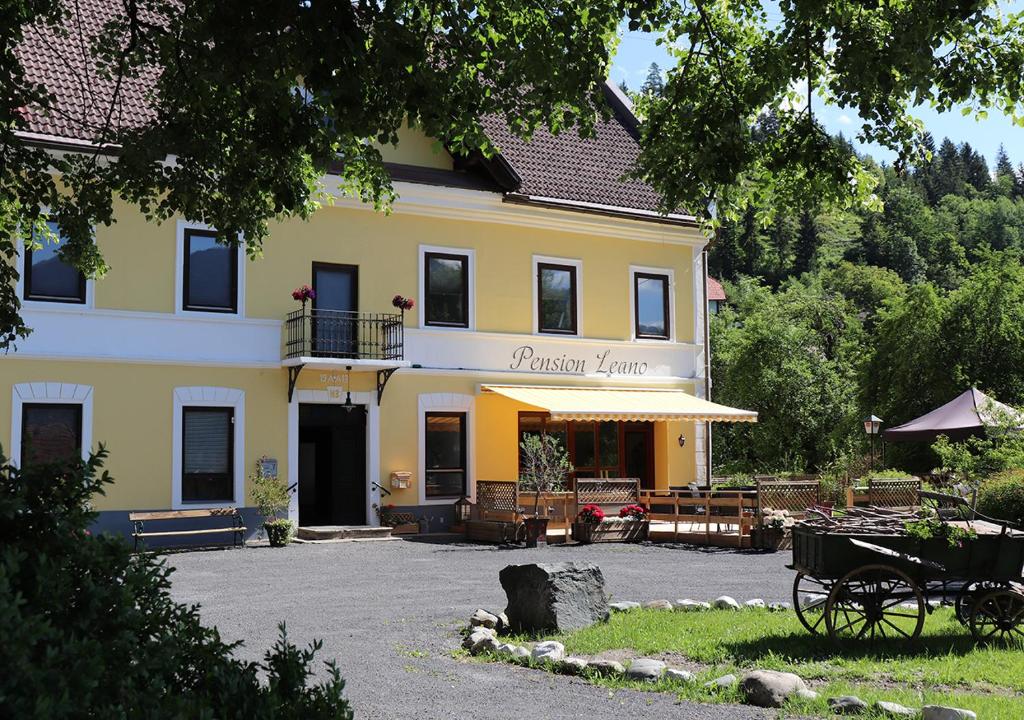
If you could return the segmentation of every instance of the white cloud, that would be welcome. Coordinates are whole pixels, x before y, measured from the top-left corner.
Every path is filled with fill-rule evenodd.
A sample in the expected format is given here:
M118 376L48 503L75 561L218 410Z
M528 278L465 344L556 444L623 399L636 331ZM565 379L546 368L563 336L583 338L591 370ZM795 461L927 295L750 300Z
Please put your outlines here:
M847 114L843 114L838 117L838 122L842 124L847 125L851 124L852 122L851 118Z

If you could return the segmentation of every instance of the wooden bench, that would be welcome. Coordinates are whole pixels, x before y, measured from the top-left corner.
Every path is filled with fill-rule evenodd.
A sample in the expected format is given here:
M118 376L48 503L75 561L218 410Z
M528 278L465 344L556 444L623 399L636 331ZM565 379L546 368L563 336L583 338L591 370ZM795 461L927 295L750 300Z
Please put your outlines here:
M133 524L133 535L136 551L138 551L140 539L156 537L191 536L207 534L215 534L232 533L232 545L244 544L244 533L247 529L237 508L223 508L146 512L131 512L128 517ZM212 519L228 518L232 525L184 530L147 531L144 524L164 521L194 519Z

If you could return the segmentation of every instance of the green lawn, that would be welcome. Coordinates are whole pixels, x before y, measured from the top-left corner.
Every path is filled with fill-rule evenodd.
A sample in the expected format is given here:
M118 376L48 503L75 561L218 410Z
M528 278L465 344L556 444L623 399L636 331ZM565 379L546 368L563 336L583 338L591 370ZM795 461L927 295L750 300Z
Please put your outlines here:
M1024 718L1024 646L976 646L967 630L956 621L951 610L943 608L928 616L921 639L911 645L904 641L853 641L837 647L824 637L810 636L792 612L776 613L765 610L685 612L644 610L613 615L609 622L578 631L550 637L564 643L568 654L592 657L604 651L623 650L636 657L683 656L678 660L699 665L701 681L755 667L796 672L823 696L818 702L793 704L793 712L825 714L825 697L852 693L869 702L878 698L917 707L923 704L947 704L974 710L985 720ZM737 700L735 693L715 696L700 683L643 685L622 680L594 679L597 683L613 686L633 686L673 692L695 700Z

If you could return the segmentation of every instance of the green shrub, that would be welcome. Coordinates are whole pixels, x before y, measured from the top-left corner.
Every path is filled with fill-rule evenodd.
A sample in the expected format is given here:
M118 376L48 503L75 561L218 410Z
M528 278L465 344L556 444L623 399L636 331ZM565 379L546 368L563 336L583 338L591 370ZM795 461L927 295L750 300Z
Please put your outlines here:
M977 508L979 512L990 517L1008 521L1024 527L1024 470L1017 469L1002 472L983 482L979 490Z
M175 603L169 595L171 569L153 555L133 555L122 537L92 536L87 529L95 518L88 501L112 480L106 472L98 474L108 453L102 448L86 462L18 470L0 455L0 638L0 705L3 717L60 720L67 718L205 718L259 720L350 720L353 715L343 694L344 682L331 662L324 680L312 683L312 666L319 642L303 650L289 643L282 624L280 638L259 663L234 658L235 644L223 643L217 630L201 625L197 607Z

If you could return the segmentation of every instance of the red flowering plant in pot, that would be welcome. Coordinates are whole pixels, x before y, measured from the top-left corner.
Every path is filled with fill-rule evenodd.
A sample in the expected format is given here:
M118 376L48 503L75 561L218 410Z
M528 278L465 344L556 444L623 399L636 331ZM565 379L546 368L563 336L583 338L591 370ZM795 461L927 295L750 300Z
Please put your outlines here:
M605 519L605 514L599 505L592 504L587 504L578 512L576 520L581 523L599 523Z
M601 507L595 504L587 504L580 509L573 524L572 531L573 539L580 543L590 543L594 541L595 530L605 518L605 514Z
M402 295L395 295L392 300L392 305L403 312L410 310L414 307L415 303L413 299L401 296Z
M315 290L310 286L305 284L295 288L292 292L292 296L294 300L301 302L304 311L306 304L309 300L315 299L316 295Z
M619 511L619 518L625 520L633 520L640 521L647 520L648 516L648 511L644 506L637 504L632 504L624 507Z

